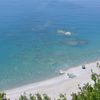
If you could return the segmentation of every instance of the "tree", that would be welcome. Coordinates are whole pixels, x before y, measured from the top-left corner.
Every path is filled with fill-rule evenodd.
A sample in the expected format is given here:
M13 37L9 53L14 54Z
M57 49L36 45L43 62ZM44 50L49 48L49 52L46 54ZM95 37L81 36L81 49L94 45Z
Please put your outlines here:
M82 88L79 86L80 92L76 93L73 93L72 96L72 100L100 100L100 75L96 75L98 74L92 72L91 78L94 82L94 84L92 85L88 84L90 83L85 84Z

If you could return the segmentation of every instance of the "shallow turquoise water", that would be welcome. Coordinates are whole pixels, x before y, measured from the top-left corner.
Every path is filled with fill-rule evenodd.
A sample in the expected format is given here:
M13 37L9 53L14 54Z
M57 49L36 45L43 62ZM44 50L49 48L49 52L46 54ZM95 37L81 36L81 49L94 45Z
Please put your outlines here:
M96 60L100 58L100 5L100 1L96 0L80 0L28 0L30 1L24 0L1 0L0 3L0 72L0 89L7 89L12 88L33 82L34 82L50 78L59 75L59 70L62 69L66 69L71 67L77 65ZM70 36L66 36L63 34L58 33L58 30L70 31L73 34Z

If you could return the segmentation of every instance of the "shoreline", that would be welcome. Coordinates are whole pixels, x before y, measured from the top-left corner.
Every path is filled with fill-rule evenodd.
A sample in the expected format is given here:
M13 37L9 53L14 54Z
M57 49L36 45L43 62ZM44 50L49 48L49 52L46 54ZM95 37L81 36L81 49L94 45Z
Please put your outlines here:
M90 80L91 73L91 69L93 69L93 71L100 74L100 69L99 71L97 67L96 66L97 62L99 62L100 64L100 61L93 61L95 62L91 62L86 64L85 63L86 69L82 69L82 67L81 66L83 65L78 66L72 67L64 71L64 74L58 76L53 78L38 82L26 85L21 86L13 89L3 91L8 95L6 96L12 100L14 100L16 98L18 100L19 96L23 94L25 91L26 95L29 95L30 93L34 94L39 93L43 94L45 93L51 97L52 99L58 97L60 93L66 93L66 95L68 99L68 100L72 99L71 98L70 94L72 94L72 92L77 92L78 90L78 84L82 85L81 86L85 83L89 82L92 83L91 78ZM76 76L72 78L70 78L68 76L68 74L72 74Z

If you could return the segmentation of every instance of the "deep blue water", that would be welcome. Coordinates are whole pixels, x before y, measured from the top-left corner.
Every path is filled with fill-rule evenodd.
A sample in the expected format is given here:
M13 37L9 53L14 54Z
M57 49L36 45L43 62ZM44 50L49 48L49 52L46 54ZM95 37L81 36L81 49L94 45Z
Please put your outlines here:
M77 65L96 60L100 58L100 1L98 0L1 0L0 3L0 89L7 89L12 88L33 82L34 82L50 78L59 75L59 70L62 69L66 69L71 67ZM70 31L72 34L71 36L67 36L63 34L58 33L58 30Z

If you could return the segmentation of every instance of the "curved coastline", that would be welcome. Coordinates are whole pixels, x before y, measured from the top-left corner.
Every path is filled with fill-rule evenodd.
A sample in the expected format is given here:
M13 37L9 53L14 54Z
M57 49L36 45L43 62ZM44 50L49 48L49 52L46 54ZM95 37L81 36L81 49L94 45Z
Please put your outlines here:
M97 62L99 62L100 64L100 61L96 61L94 62L93 62L85 64L86 68L87 69L82 69L82 66L81 65L79 66L68 69L65 72L64 70L64 74L60 75L61 76L55 77L50 79L35 83L26 85L16 88L10 90L6 90L3 92L6 92L8 98L10 98L12 100L16 99L14 98L18 99L19 96L25 92L27 96L28 95L31 93L35 94L36 93L41 93L41 94L45 93L49 95L49 97L50 95L52 99L57 97L60 93L66 93L66 94L68 98L68 100L72 99L71 98L70 94L73 92L77 92L78 90L78 84L83 85L83 84L88 82L92 83L91 78L90 80L91 73L91 69L95 72L100 74L100 68L98 71L98 68L96 66ZM76 76L75 77L69 78L68 74L72 74Z

